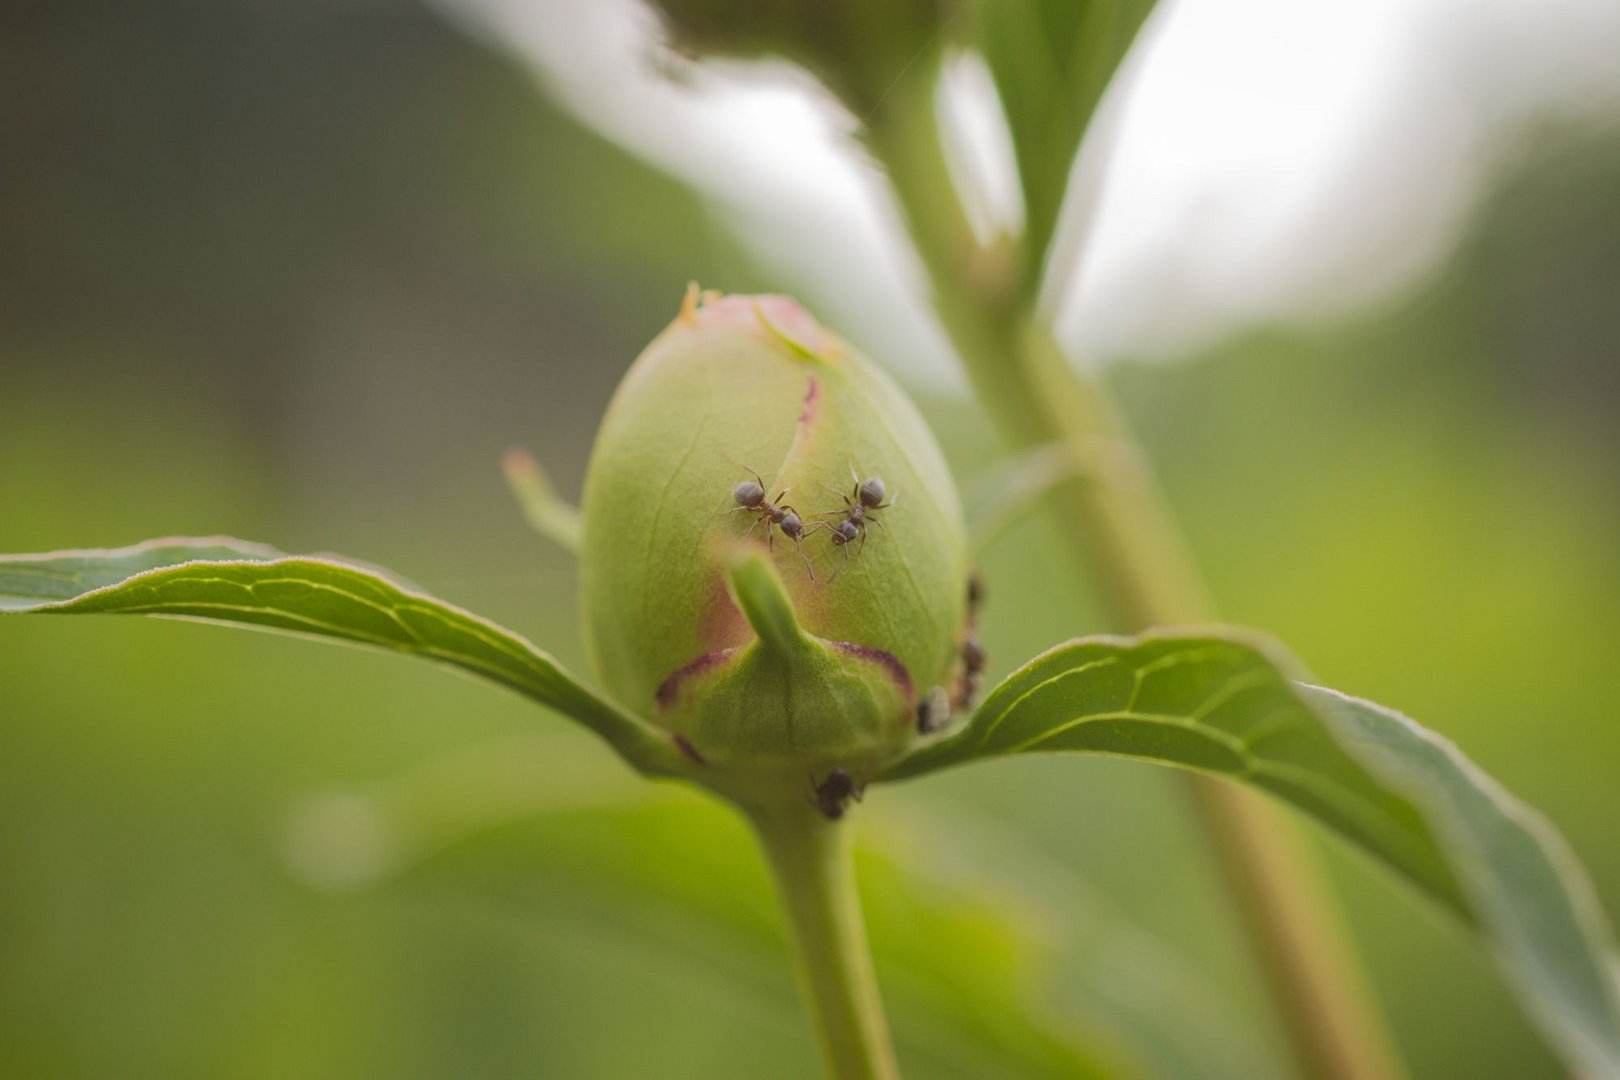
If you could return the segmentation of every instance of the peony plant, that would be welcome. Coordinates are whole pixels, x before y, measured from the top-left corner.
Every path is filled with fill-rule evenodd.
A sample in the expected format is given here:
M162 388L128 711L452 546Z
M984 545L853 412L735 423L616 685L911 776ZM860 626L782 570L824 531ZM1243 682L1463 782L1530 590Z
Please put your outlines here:
M1483 939L1550 1042L1593 1077L1620 1075L1620 1044L1606 932L1572 860L1552 830L1447 744L1393 711L1309 684L1281 648L1252 631L1212 627L1068 640L1018 666L975 706L984 657L975 636L979 597L957 493L933 437L904 393L860 355L785 296L729 296L690 290L674 320L629 369L603 421L589 465L582 512L557 500L533 460L514 453L507 471L536 527L579 555L585 637L599 684L593 688L517 634L426 594L371 566L330 557L301 557L226 538L156 540L126 548L0 557L0 610L41 614L150 614L233 623L390 649L457 668L519 693L589 728L646 777L692 784L733 805L753 826L773 873L794 945L803 991L831 1077L898 1076L861 921L850 858L849 824L866 789L982 759L1039 752L1097 753L1158 763L1233 782L1286 804L1359 848Z
M1102 386L1070 366L1054 340L1051 299L1069 292L1102 171L1079 155L1098 105L1153 7L1151 0L827 0L814 4L657 0L669 42L689 58L784 59L811 73L847 111L870 159L885 172L943 328L1013 457L1000 511L1038 505L1053 512L1116 624L1139 635L1075 637L1017 665L978 701L985 660L975 634L981 596L954 482L918 412L886 377L789 298L689 292L674 320L630 368L600 427L580 511L559 500L532 459L514 452L506 470L534 527L579 556L585 638L597 682L589 685L523 638L363 563L283 553L227 538L161 539L130 547L0 557L0 612L152 614L240 624L393 650L450 666L517 692L591 730L646 778L694 785L731 805L751 823L776 882L804 994L830 1077L881 1080L898 1076L855 893L849 835L868 790L988 758L1060 751L1128 758L1184 770L1207 844L1217 854L1302 1076L1374 1080L1402 1073L1313 878L1265 801L1288 807L1366 854L1478 940L1549 1045L1583 1078L1620 1078L1620 962L1584 874L1552 828L1444 741L1393 710L1313 685L1283 648L1256 631L1219 626L1134 438ZM978 56L998 96L1022 214L1017 225L975 229L947 153L938 93L944 63L959 49Z

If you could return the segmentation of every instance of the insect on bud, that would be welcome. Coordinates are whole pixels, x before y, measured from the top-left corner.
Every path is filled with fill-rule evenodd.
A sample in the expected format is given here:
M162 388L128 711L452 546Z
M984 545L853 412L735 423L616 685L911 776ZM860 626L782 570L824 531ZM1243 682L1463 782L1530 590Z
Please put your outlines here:
M894 384L788 298L692 293L674 322L650 344L625 377L608 410L594 449L585 486L581 572L586 639L604 686L623 703L672 731L691 758L713 774L788 777L797 786L836 767L863 777L916 738L918 691L950 680L965 622L966 547L958 497L937 446L915 409ZM737 590L738 551L766 552L767 592L782 598L780 619L761 614Z

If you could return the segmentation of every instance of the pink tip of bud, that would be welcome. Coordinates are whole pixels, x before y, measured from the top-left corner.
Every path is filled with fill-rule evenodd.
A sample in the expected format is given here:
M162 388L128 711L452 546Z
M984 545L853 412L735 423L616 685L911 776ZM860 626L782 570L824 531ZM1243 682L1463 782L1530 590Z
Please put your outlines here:
M532 455L521 448L514 447L506 451L502 460L502 466L505 473L509 476L514 478L531 476L539 471L538 464Z
M785 337L805 350L815 353L826 352L832 345L832 338L816 319L792 298L778 295L721 294L710 291L701 293L701 305L694 304L691 291L682 310L680 322L690 326L727 326L758 335L774 343Z

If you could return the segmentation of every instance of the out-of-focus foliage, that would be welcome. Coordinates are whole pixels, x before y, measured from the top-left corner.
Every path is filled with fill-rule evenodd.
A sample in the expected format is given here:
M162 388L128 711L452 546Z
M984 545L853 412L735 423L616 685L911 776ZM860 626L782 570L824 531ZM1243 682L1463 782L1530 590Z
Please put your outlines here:
M1014 150L1023 203L1027 286L1037 286L1049 245L1057 229L1076 155L1097 105L1154 5L1150 0L985 0L975 5L975 36L997 89Z
M418 10L310 4L47 7L7 13L0 36L0 278L0 550L36 550L181 532L261 536L286 549L360 551L549 645L581 669L567 562L526 532L502 487L497 461L510 442L531 444L571 495L609 391L690 277L741 291L793 290L741 260L695 199L545 108L525 76ZM534 729L528 704L397 660L161 622L39 620L0 626L0 1073L70 1077L683 1075L812 1076L815 1057L775 941L761 871L728 817L680 809L710 861L689 867L636 832L637 809L565 809L477 837L367 891L313 891L278 854L283 821L309 794L379 783L452 751ZM1115 380L1149 442L1229 618L1273 630L1322 677L1428 720L1567 832L1612 916L1620 911L1612 643L1620 639L1620 405L1612 362L1620 256L1620 166L1610 141L1549 136L1478 220L1447 277L1420 297L1313 331L1265 326L1186 365L1121 369ZM981 846L939 853L975 890L1058 911L1077 871L1203 966L1235 1010L1260 1015L1233 937L1172 795L1154 772L1117 763L1026 760L943 775L924 789L878 788L860 813L939 819L965 807L992 830ZM1380 996L1417 1078L1562 1076L1472 948L1330 846ZM1080 586L1043 568L1068 562L1041 524L1025 523L990 550L984 636L994 662L1097 628ZM963 401L924 401L961 476L989 465L994 442ZM917 916L885 893L870 894L874 939L890 990ZM1084 1026L1101 1006L1075 985L1098 951L1058 952L1056 1024ZM926 1047L936 1032L905 1007L893 1017L903 1048ZM640 884L638 865L700 898L698 912ZM583 738L557 760L573 776L609 760ZM1143 965L1112 960L1118 994L1133 994ZM1012 831L1030 858L1002 863Z
M926 71L933 66L946 40L943 30L958 16L960 0L829 0L811 5L793 0L760 0L742 7L727 0L655 0L672 46L694 55L717 55L752 60L767 58L787 59L810 71L859 117L869 117L895 83L897 74L917 66Z

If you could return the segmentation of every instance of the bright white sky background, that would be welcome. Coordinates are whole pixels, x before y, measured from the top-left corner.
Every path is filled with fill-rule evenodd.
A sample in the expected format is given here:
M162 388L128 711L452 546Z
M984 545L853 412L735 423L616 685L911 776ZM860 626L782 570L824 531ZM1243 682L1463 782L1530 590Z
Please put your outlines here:
M1064 339L1079 356L1177 355L1256 320L1320 318L1400 293L1445 258L1512 141L1529 123L1574 115L1620 116L1620 0L1163 0L1106 109L1116 130L1085 262L1057 303ZM654 19L633 0L442 0L451 10L530 61L551 92L611 138L707 191L759 257L792 272L810 306L912 378L954 378L881 180L850 148L851 119L805 90L805 80L784 67L706 66L681 85L657 74ZM954 65L944 106L959 128L990 217L1016 217L1017 207L987 76L970 58Z

